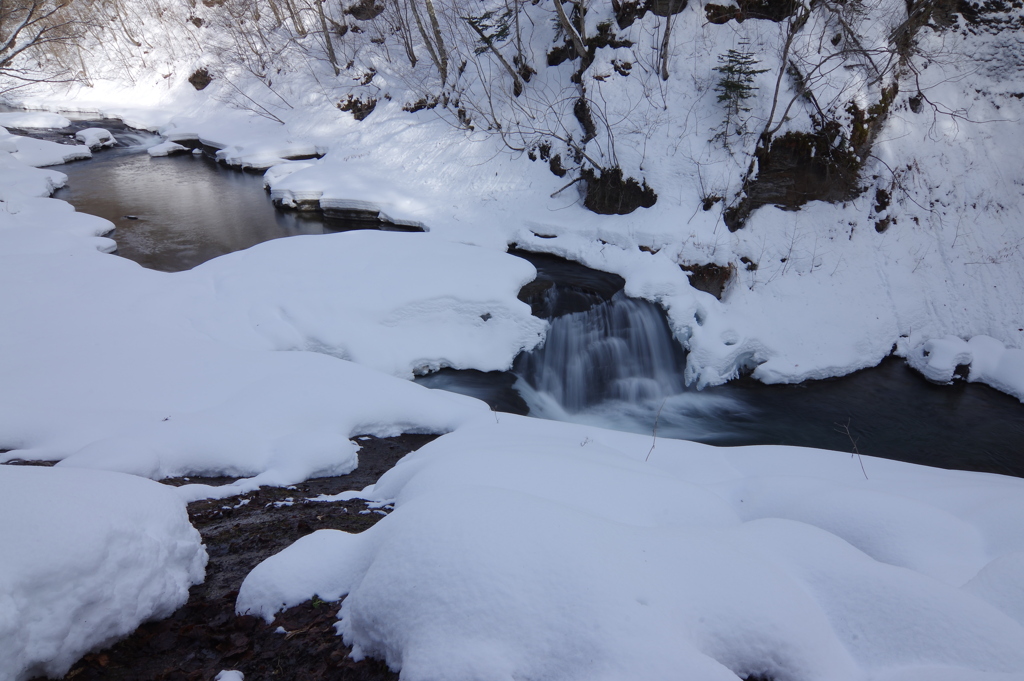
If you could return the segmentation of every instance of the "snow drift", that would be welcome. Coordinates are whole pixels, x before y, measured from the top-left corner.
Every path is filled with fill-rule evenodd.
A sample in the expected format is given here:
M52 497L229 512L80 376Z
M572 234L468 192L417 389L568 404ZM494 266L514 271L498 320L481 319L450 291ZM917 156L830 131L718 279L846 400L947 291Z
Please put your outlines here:
M185 506L173 489L136 477L96 471L76 471L22 466L0 466L0 547L0 680L21 681L40 675L61 678L81 655L131 633L141 622L166 617L187 601L189 587L203 581L207 557L198 532L190 525Z
M701 679L733 680L750 676L798 680L1020 679L1024 663L1021 575L1013 570L1024 550L1024 482L995 476L937 470L865 457L866 480L857 461L844 454L785 447L755 447L723 450L697 444L651 438L503 415L498 423L481 423L444 436L405 458L362 496L395 505L395 512L361 535L325 530L309 535L254 569L240 589L236 610L265 616L314 596L335 601L345 595L337 627L356 657L379 656L406 679L677 679L681 669Z

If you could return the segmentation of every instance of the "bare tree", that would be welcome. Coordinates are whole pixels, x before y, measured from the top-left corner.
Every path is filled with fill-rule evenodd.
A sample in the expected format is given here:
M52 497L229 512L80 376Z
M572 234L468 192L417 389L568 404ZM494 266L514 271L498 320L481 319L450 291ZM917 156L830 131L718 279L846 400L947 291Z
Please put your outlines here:
M29 83L47 81L51 82L72 81L79 75L62 56L75 42L84 27L83 11L89 10L87 2L72 6L72 0L0 0L0 76L6 81L0 89L6 91Z

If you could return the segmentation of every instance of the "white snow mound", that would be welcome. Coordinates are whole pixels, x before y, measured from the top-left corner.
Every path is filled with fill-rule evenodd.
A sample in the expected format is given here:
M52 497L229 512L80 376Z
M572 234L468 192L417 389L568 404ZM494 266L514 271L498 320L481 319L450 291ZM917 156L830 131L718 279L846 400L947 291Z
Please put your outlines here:
M106 255L115 242L101 237L113 225L50 199L20 199L16 210L0 211L0 289L19 293L0 297L0 316L6 328L32 331L0 334L0 445L0 459L61 460L60 465L119 471L151 478L194 474L256 476L242 485L294 484L313 476L346 474L357 466L356 447L348 439L356 434L396 435L402 432L446 432L489 410L481 401L431 390L387 374L411 377L415 370L440 367L507 368L519 350L538 343L543 326L515 296L521 284L534 276L533 265L508 255L446 242L427 235L384 233L343 234L281 239L213 261L190 272L171 274L146 270L129 261ZM185 487L178 491L188 499L245 491L235 488Z
M187 601L189 587L203 581L207 556L199 534L189 522L185 506L172 489L144 479L112 473L0 465L0 547L0 681L21 681L40 675L61 678L81 655L131 633L144 621L166 617Z
M969 372L966 378L969 382L983 382L1024 401L1024 350L1009 348L999 341L988 336L976 336L967 341L952 335L926 341L907 354L907 362L930 380L941 383L948 383L952 381L958 367L969 366Z
M338 628L356 658L381 657L407 681L536 678L567 680L676 679L683 668L692 678L729 681L754 675L798 681L943 678L1020 680L1024 663L1024 627L1019 623L1023 574L1016 568L1024 541L1024 480L939 470L865 457L866 480L858 462L843 454L788 447L715 448L687 442L658 440L652 452L652 438L504 415L445 435L404 459L366 494L379 502L394 501L395 511L361 535L328 530L312 534L254 568L241 587L236 609L272 619L275 612L315 596L343 601Z
M189 148L175 142L168 140L147 149L147 153L152 157L159 157L188 152Z
M88 146L80 145L70 145L32 138L13 135L9 135L5 140L6 151L11 151L14 158L26 165L38 168L48 166L59 165L73 161L91 158L92 154Z
M115 146L116 141L112 134L107 130L102 128L86 128L76 133L75 139L87 146L92 151Z
M182 316L189 316L197 328L231 345L273 350L311 350L350 360L404 378L445 367L506 371L519 351L531 349L541 341L547 324L531 315L529 306L516 298L521 287L536 277L536 269L527 261L499 252L448 242L430 235L365 230L329 235L302 236L269 242L207 262L182 276L174 295Z

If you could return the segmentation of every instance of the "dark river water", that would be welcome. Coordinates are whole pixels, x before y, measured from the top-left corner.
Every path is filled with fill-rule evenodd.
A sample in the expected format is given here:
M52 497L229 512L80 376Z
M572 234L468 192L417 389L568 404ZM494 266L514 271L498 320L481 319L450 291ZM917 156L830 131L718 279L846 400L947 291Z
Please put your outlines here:
M944 387L929 383L896 358L886 359L880 366L842 378L790 386L766 386L748 378L699 392L681 386L680 375L685 356L670 337L657 307L612 295L614 284L595 301L558 310L544 350L518 360L512 373L443 372L419 380L425 385L475 395L502 409L644 433L657 432L659 437L684 438L721 445L787 444L861 453L929 465L1024 476L1024 406L1018 400L982 385L961 383ZM231 170L202 157L150 158L143 149L159 140L122 131L123 147L97 152L93 159L58 167L69 176L68 186L56 194L82 211L112 220L119 254L154 270L184 271L211 258L275 238L345 229L347 225L276 210L262 186L262 176ZM557 305L556 294L547 290L532 302Z

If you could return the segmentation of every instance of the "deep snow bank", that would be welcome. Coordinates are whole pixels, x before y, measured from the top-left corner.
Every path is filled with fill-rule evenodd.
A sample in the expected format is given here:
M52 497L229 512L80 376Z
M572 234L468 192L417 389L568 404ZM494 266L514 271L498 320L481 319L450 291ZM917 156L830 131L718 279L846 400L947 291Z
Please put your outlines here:
M33 168L19 161L11 152L17 149L17 145L8 143L13 136L5 136L6 129L0 128L0 200L16 206L23 197L47 197L67 182L67 176L57 171Z
M92 154L88 145L68 145L22 136L13 135L4 128L0 126L0 151L7 152L15 159L28 166L39 167L58 165L72 161L90 158Z
M170 294L180 306L176 313L191 318L198 329L231 345L280 350L306 349L325 353L404 378L445 367L506 371L519 351L531 349L542 340L546 324L530 314L529 306L516 298L520 288L536 276L535 268L524 260L496 252L441 240L431 235L362 230L337 234L294 237L220 257L183 274ZM215 291L211 300L199 292Z
M166 617L187 601L189 586L202 582L207 558L199 533L190 525L185 506L172 489L144 479L112 473L0 465L0 640L0 681L20 681L40 675L61 678L81 655L131 633L141 622Z
M415 370L445 366L485 369L508 368L517 352L540 341L544 327L516 297L519 287L534 276L532 265L509 255L451 243L429 235L361 233L280 240L222 258L189 272L170 274L146 270L129 261L103 254L115 244L102 236L112 225L52 199L9 200L0 214L0 288L13 294L0 298L0 448L13 450L2 457L61 460L61 465L116 470L153 478L201 473L259 477L245 484L292 484L312 476L348 473L358 464L350 436L360 433L392 435L407 431L447 432L488 409L476 400L424 388L380 371L410 378ZM187 488L180 492L189 497L239 491Z
M882 679L1021 679L1024 666L1024 578L1019 570L1024 552L1024 481L995 476L938 470L865 457L866 480L857 461L844 454L796 448L756 447L723 450L691 443L659 440L653 450L651 438L504 415L442 437L404 459L363 496L396 503L394 513L361 535L320 530L256 567L242 585L236 610L271 617L276 611L312 597L344 599L338 627L355 656L382 657L406 679L676 679L682 669L701 679L735 680L753 674L799 681Z

